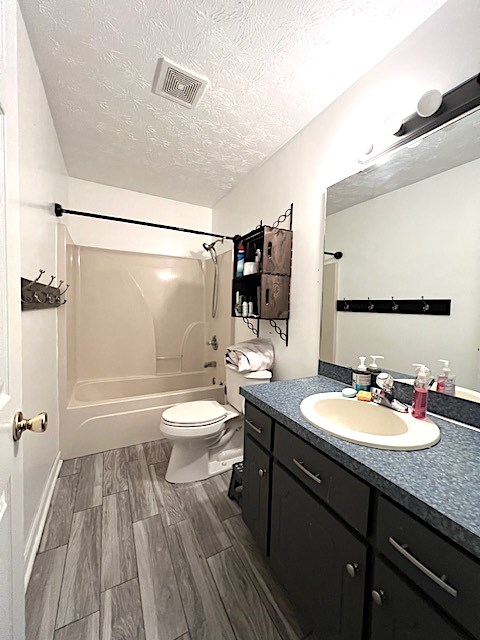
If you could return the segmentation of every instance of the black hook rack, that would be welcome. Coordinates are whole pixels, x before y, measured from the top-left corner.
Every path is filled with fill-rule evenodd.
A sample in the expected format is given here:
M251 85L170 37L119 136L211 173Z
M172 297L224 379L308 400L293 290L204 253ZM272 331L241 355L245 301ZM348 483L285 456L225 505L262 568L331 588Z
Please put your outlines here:
M337 311L360 313L376 313L409 314L447 316L451 315L451 299L425 299L423 296L419 299L396 299L393 297L387 300L383 299L373 299L369 298L361 300L355 300L347 299L337 300Z
M45 270L39 268L39 275L33 280L21 278L21 305L22 311L34 310L51 308L55 308L66 304L67 300L62 299L70 285L67 284L65 289L61 292L61 287L64 281L60 279L58 288L52 285L57 276L51 275L48 284L40 282Z

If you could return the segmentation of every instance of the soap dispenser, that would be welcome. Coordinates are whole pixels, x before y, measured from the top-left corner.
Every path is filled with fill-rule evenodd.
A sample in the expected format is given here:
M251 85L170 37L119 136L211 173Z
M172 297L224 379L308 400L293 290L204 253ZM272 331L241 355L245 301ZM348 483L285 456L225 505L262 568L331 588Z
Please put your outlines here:
M438 378L437 381L436 391L448 395L455 396L455 376L451 374L451 370L449 367L449 360L439 359L444 365L442 372Z
M382 372L376 361L378 359L384 359L384 357L379 355L370 355L372 361L366 369L371 373L371 387L379 387L376 383L376 379L378 374Z
M412 410L412 416L423 421L426 417L429 383L430 371L424 364L414 364L413 366L417 367L417 374L414 383Z
M369 391L371 386L371 375L367 368L365 364L366 357L362 356L359 359L360 363L357 368L353 370L352 381L352 385L356 391Z

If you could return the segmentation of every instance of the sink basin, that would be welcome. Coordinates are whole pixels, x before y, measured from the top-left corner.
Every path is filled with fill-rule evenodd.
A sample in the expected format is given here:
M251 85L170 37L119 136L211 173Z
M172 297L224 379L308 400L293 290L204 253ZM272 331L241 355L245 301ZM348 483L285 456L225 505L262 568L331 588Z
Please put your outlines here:
M376 448L394 450L417 450L430 447L437 443L440 438L440 432L438 426L429 419L421 420L416 419L409 413L400 413L373 403L364 402L343 397L341 393L322 393L307 397L301 403L300 407L302 415L312 424L322 430L347 441Z

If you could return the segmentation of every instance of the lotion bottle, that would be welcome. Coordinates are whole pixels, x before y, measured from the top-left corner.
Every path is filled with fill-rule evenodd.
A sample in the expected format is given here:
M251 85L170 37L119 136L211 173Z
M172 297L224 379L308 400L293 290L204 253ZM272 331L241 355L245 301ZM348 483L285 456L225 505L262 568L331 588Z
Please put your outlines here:
M379 355L370 355L372 361L366 369L371 373L371 387L377 387L376 379L381 370L376 361L378 359L384 359L384 357Z
M412 416L422 420L426 418L428 395L430 371L424 364L414 364L413 366L417 367L417 375L414 384L412 410Z

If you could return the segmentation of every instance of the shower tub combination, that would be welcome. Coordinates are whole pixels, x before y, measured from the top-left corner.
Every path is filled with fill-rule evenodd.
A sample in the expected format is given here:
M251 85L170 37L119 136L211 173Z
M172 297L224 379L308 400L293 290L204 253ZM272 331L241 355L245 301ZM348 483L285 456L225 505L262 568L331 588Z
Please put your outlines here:
M225 402L225 387L212 384L212 373L204 371L141 377L85 381L76 383L66 411L65 419L68 425L68 435L63 441L62 454L64 458L76 457L154 440L162 438L159 428L162 413L174 404L198 400L212 399L221 403Z
M71 284L69 302L66 311L66 349L60 347L60 351L66 354L66 384L62 414L61 449L63 458L71 458L162 438L159 427L163 411L175 404L208 399L225 402L224 386L214 383L214 378L220 379L219 368L205 368L206 363L218 356L208 344L213 333L228 335L230 327L229 313L225 313L212 324L219 291L211 272L211 265L202 259L145 254L70 245L67 254L68 280ZM231 261L218 258L217 273L229 278L231 271ZM229 308L230 289L224 286L221 291L224 310ZM211 287L218 294L211 300Z

